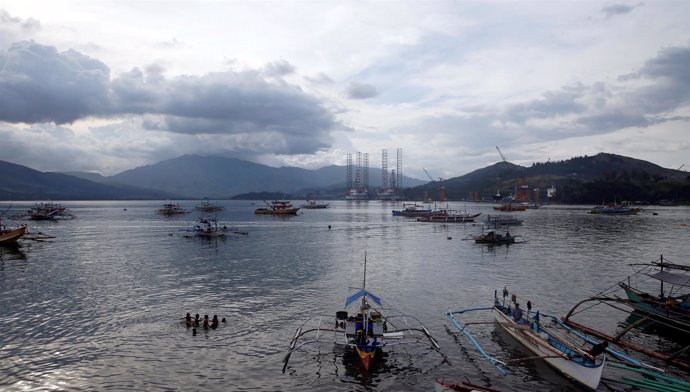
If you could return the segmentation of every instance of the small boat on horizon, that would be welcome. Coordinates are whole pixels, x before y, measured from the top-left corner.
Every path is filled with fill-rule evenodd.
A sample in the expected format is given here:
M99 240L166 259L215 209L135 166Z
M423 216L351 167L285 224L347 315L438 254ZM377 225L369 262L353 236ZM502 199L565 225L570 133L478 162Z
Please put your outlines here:
M488 215L486 220L485 225L492 227L511 225L522 225L523 221L514 217L510 215Z
M217 212L221 211L225 209L223 206L217 204L211 203L208 199L204 199L199 205L194 208L195 210L203 212Z
M170 202L166 202L161 208L157 210L157 213L166 216L171 216L185 214L189 213L191 211L186 210L179 206L179 202L174 204Z
M392 210L392 215L395 216L413 217L426 216L430 215L432 213L432 209L428 208L423 208L425 207L416 203L402 203L402 209L398 210Z
M275 200L270 202L264 201L267 206L266 208L259 208L255 210L255 214L270 215L297 215L297 211L301 208L292 206L291 202L282 200Z
M590 214L599 214L622 215L636 215L643 209L638 207L628 207L630 206L614 203L610 203L608 204L602 204L594 207L590 210Z

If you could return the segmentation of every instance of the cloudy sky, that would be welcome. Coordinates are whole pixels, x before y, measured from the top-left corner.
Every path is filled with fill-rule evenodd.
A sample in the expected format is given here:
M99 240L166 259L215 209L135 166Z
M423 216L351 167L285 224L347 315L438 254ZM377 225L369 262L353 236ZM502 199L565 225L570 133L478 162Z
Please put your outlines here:
M435 177L454 177L499 161L497 144L509 161L523 165L607 152L648 160L671 169L690 162L690 1L408 1L132 1L104 0L60 1L0 1L0 159L47 171L92 171L107 175L187 154L232 156L274 166L288 165L309 168L345 163L346 153L368 152L371 166L380 166L381 149L387 148L391 167L398 147L403 149L405 175L425 179L424 167Z

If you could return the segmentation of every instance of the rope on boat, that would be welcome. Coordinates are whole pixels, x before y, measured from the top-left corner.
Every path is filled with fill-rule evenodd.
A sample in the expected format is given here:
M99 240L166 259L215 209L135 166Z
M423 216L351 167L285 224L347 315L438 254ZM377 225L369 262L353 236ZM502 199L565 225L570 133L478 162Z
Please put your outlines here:
M474 338L471 334L470 334L462 327L459 324L453 315L453 312L449 311L446 314L448 319L455 325L457 329L461 331L470 341L487 360L498 370L501 375L506 376L507 372L498 365L498 361L494 358L488 355ZM477 308L473 310L478 310Z

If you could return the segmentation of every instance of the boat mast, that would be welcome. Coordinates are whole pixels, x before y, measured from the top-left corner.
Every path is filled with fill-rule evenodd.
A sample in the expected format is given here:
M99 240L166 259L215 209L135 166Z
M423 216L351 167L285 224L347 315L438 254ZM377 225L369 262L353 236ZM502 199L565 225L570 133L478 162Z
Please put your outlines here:
M661 266L661 271L665 270L664 269L664 255L661 255L660 261L659 265ZM664 299L664 282L662 279L661 284L661 296L658 298ZM670 290L673 291L673 290L674 289Z

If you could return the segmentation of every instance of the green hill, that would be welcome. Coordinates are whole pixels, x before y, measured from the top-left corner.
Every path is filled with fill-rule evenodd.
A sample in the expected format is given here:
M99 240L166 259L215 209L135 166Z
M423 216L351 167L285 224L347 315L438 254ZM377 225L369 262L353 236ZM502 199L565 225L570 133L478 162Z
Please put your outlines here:
M584 156L556 162L535 163L530 167L525 167L506 162L501 162L472 172L462 176L428 184L410 189L405 194L408 199L422 199L425 193L432 199L438 199L439 187L443 186L447 200L468 200L477 199L490 200L498 191L503 196L516 195L519 187L525 184L532 199L539 195L540 200L545 200L547 187L555 187L557 193L549 200L567 203L599 203L603 201L624 200L654 203L664 199L673 200L686 203L690 201L690 177L686 172L664 168L650 162L608 153L601 153L594 156Z

